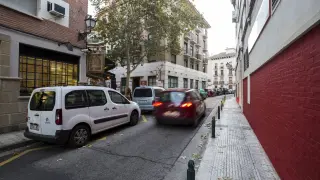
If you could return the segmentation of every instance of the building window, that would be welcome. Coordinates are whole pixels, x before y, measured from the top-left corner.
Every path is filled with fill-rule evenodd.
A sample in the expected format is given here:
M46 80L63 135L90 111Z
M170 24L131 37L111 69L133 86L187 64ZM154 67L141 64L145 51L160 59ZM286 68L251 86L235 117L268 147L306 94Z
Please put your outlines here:
M202 81L202 89L205 89L206 87L206 81Z
M229 85L229 89L233 89L233 86L231 85Z
M193 79L190 79L190 87L192 90L193 86Z
M172 54L171 55L171 63L176 64L176 55Z
M197 41L198 45L200 41L199 40L199 34L196 34Z
M53 86L61 86L66 85L73 86L77 85L78 81L78 64L74 64L70 63L51 60L33 57L25 56L20 56L19 65L20 79L21 77L20 86L20 96L29 96L35 88Z
M186 59L188 58L184 59L184 66L187 67L188 67L188 59Z
M232 76L232 71L233 70L229 69L229 76Z
M224 71L222 69L221 71L221 76L225 75L224 74Z
M184 42L184 53L187 54L188 54L188 43L186 42Z
M193 45L190 45L190 50L192 58L194 55L194 49Z
M218 71L215 71L215 75L218 76Z
M178 77L168 76L168 88L177 88L178 86Z
M246 49L246 51L244 55L244 71L247 71L245 70L249 68L249 60L248 49Z
M190 60L190 68L193 69L194 69L194 60Z
M216 88L218 88L217 84L215 87Z
M187 78L183 78L183 86L184 88L188 88L188 79Z
M205 74L207 70L205 69L207 69L205 64L204 66L203 64L203 71Z
M196 70L199 70L199 63L196 63Z
M157 85L156 80L156 76L148 76L148 86L156 86Z
M203 40L203 44L205 45L203 45L205 50L207 49L206 40Z
M199 80L196 80L195 83L195 89L198 89L199 87Z

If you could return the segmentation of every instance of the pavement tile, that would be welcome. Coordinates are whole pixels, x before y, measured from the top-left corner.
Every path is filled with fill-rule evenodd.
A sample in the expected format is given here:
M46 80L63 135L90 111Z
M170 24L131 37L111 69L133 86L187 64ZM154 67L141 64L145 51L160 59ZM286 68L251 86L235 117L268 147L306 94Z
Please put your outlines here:
M24 145L26 145L26 143L33 142L33 141L25 137L24 138L23 132L25 131L15 131L17 132L12 132L8 133L0 134L0 151L7 150L11 148L12 147L16 148L17 147Z
M210 138L208 142L207 147L198 170L196 177L197 180L217 180L221 179L236 180L263 180L280 179L274 169L248 122L236 103L235 98L229 99L228 98L221 114L221 119L216 121L216 138Z

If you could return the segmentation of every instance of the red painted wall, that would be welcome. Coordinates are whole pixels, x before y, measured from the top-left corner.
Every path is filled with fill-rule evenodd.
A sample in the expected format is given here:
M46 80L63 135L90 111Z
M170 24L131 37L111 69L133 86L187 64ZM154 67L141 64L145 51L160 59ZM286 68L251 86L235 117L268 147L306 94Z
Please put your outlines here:
M243 80L244 86L244 113L265 150L281 178L287 180L304 180L309 179L316 180L320 180L320 25L318 25L291 45L261 68L252 74L250 78L251 82L251 103L247 105L247 79Z

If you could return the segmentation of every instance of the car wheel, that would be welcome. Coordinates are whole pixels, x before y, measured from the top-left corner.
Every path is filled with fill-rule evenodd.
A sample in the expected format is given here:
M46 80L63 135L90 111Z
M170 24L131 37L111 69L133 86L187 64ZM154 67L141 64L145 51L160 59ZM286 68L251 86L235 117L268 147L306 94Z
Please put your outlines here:
M73 148L81 147L85 145L86 145L90 138L91 133L88 127L84 125L78 125L73 129L69 138L69 146Z
M133 126L137 124L139 120L139 115L137 111L135 110L133 110L130 116L130 125Z

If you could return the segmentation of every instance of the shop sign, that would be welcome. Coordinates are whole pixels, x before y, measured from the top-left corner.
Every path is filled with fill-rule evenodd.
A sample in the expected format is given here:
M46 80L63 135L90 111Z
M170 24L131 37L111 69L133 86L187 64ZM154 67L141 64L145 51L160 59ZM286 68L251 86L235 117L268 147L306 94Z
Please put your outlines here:
M105 53L103 52L100 52L96 53L91 53L87 54L87 72L90 73L102 73L104 72L105 60Z

